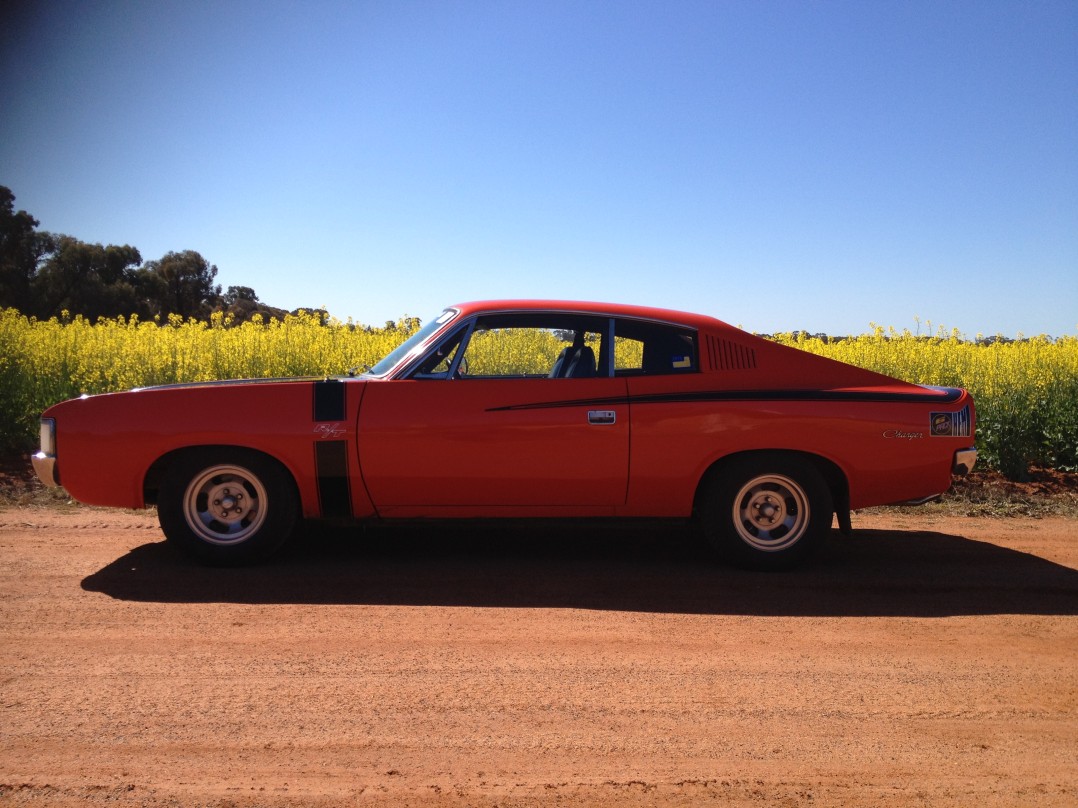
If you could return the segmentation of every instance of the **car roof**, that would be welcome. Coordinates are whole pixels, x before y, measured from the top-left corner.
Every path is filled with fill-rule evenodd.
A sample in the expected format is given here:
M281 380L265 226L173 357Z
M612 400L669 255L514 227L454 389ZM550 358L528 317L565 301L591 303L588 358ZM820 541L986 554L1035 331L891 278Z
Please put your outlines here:
M623 304L585 301L530 299L502 299L465 302L450 307L460 311L462 317L483 313L494 313L520 311L532 311L567 312L612 317L622 317L651 320L682 325L694 328L730 328L728 324L709 316L662 308Z

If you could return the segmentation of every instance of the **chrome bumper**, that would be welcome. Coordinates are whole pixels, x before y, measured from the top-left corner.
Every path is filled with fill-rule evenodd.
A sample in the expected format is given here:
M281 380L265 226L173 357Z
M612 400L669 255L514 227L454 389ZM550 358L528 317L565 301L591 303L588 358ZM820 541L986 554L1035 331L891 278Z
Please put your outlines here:
M963 476L969 473L973 468L977 459L978 453L975 447L956 451L952 466L952 474L959 476Z
M43 452L39 452L32 456L32 465L36 475L46 486L53 487L58 487L59 483L56 471L56 457Z

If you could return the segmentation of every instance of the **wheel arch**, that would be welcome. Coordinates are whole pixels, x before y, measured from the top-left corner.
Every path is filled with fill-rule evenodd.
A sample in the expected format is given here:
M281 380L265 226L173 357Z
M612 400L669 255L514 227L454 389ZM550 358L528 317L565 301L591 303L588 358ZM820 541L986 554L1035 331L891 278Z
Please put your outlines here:
M848 533L850 528L850 499L848 478L841 468L833 461L815 453L797 450L781 449L755 449L728 454L714 461L704 472L698 481L694 495L693 514L698 514L702 494L713 479L723 474L725 470L743 461L750 459L762 460L768 457L779 458L796 458L812 465L819 474L830 491L834 513L838 515L839 524L842 530Z
M262 461L272 463L283 471L291 485L297 502L301 501L301 494L294 470L278 458L264 451L244 445L222 444L202 444L182 447L170 451L157 458L148 468L143 481L143 497L146 505L157 505L162 483L168 468L177 461L198 454L216 455L222 458L228 457L229 453L238 453L256 456Z

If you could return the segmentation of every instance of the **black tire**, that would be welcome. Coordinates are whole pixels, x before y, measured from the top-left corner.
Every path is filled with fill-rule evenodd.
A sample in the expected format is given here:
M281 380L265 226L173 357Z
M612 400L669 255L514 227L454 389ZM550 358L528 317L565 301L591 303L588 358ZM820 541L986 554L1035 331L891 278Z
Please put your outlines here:
M760 453L735 460L712 475L703 485L698 502L698 513L706 540L722 559L747 568L768 570L789 568L804 562L822 546L830 530L833 511L831 492L817 469L808 461L796 456L777 453Z
M168 541L184 554L204 563L227 566L249 564L266 559L280 548L292 534L298 521L299 505L293 481L285 469L271 459L252 451L239 449L193 451L180 456L165 471L158 500L159 523Z

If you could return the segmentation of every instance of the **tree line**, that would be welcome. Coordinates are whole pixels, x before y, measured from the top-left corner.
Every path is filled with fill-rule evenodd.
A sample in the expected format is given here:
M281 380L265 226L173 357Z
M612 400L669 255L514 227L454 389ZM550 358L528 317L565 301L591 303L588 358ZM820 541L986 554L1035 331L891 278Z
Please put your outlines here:
M264 317L282 317L288 312L263 304L251 286L231 286L224 292L215 281L218 269L195 250L169 252L158 260L144 261L137 247L88 243L71 236L38 230L40 222L24 210L15 211L15 196L9 188L0 185L0 309L13 308L26 315L45 320L66 312L90 319L138 316L141 320L166 319L171 315L206 320L215 312L225 312L241 323L259 313Z

